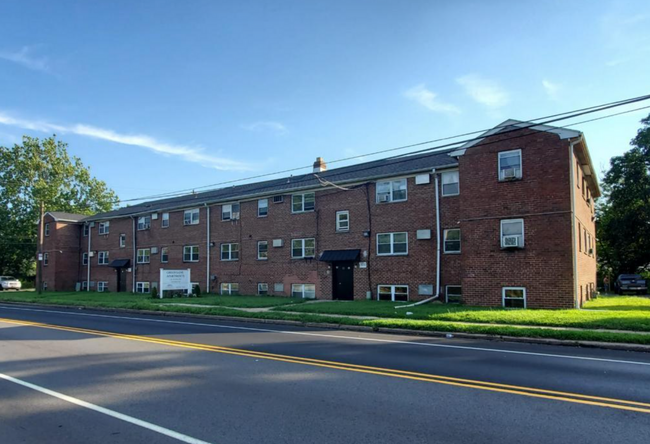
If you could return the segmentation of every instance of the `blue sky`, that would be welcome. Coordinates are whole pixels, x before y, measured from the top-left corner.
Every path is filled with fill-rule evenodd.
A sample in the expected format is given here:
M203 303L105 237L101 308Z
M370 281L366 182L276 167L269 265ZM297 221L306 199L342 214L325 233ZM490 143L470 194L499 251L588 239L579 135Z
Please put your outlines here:
M508 118L527 119L650 93L650 6L647 1L456 1L452 2L359 0L295 1L38 1L0 2L0 145L16 144L23 134L40 137L55 133L69 144L69 151L77 156L124 199L201 186L311 164L317 155L331 160L493 126ZM606 167L609 158L625 151L647 110L575 127L585 132L596 168Z

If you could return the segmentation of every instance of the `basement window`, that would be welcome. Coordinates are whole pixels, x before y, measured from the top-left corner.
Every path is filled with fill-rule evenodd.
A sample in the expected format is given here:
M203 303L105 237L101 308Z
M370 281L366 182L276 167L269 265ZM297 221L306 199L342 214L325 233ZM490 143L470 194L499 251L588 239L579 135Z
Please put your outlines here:
M268 283L258 283L258 289L257 294L260 295L268 295Z
M445 288L445 295L447 303L462 303L462 287L458 285L447 285Z
M108 290L108 282L97 282L97 291L100 292L104 292Z
M522 287L503 287L502 292L502 303L503 307L508 308L526 308L526 288Z
M224 295L239 295L239 283L222 283L220 289L221 287L221 294Z
M404 285L378 285L378 300L382 301L408 301L408 286Z
M136 285L136 293L150 293L150 282L137 282Z
M315 299L315 284L292 284L292 297L308 299Z

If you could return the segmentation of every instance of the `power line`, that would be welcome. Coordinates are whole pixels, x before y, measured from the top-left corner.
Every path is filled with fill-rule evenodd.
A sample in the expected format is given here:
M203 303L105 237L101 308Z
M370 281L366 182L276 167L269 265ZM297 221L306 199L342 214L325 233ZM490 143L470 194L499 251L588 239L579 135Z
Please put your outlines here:
M551 115L528 120L526 123L531 122L527 127L518 127L512 130L502 131L500 135L539 125L544 125L609 109L650 99L650 94L627 99L621 100ZM146 200L147 199L161 199L179 197L195 190L225 185L302 170L313 167L310 165L299 167L232 180L179 191L118 201L121 203ZM347 161L369 156L416 147L432 143L444 141L488 131L493 128L489 128L446 137L377 151L335 160L327 162L330 164ZM477 137L423 149L386 158L389 159L441 149L471 142L483 138ZM586 121L574 123L566 126L571 126L611 117L647 108L643 107L637 109L609 115ZM543 122L536 122L543 119Z

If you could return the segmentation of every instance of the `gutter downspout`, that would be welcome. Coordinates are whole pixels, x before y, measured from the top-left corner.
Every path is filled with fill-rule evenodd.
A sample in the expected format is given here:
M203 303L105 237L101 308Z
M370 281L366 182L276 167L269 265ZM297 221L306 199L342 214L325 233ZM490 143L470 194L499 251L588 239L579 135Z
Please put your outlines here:
M92 232L90 224L87 223L88 227L88 237L87 266L87 292L91 291L90 290L91 267L91 240Z
M210 251L211 247L210 232L210 208L206 202L204 205L206 209L207 217L207 230L206 244L207 258L206 279L206 293L210 293Z
M573 274L574 308L580 309L580 303L578 299L578 282L577 263L576 240L575 213L575 188L574 153L574 145L582 140L582 136L576 140L569 143L570 180L571 218L572 242L571 252L572 250Z
M136 229L135 220L134 216L131 216L132 222L132 242L133 248L132 281L132 293L135 293L136 289L136 276L137 264L136 259L137 261L136 250Z
M441 267L440 263L441 257L440 228L439 194L439 189L438 176L435 169L432 169L432 173L434 177L435 187L435 196L436 218L436 289L436 293L431 297L415 303L394 307L397 308L404 308L416 306L424 304L439 298L440 294L440 281Z

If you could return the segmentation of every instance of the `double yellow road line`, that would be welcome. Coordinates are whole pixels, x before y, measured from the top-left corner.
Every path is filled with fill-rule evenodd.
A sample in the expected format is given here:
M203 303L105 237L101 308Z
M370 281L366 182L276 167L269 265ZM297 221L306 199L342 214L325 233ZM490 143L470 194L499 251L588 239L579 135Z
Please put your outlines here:
M0 318L0 322L10 324L66 331L84 334L150 343L168 346L248 357L348 371L426 382L525 396L560 401L645 413L650 413L650 403L646 403L626 400L535 388L459 378L423 373L323 360L276 354L234 348L164 339L147 336L132 335L103 331L41 323L28 321Z

